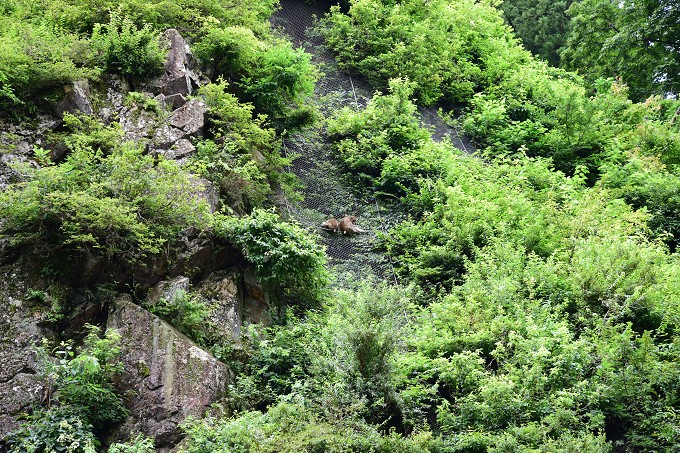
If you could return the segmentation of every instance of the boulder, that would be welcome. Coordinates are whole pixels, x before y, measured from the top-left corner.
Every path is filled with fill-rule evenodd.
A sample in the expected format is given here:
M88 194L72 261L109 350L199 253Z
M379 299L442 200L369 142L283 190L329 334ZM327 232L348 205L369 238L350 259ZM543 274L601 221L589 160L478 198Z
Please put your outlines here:
M164 96L163 99L164 104L172 107L172 111L184 105L187 101L187 99L184 95L180 94L174 94L172 95Z
M168 45L168 54L165 66L165 72L161 80L161 90L163 94L168 96L175 95L188 95L192 94L194 87L199 86L199 78L194 71L196 67L196 60L191 52L187 43L176 29L170 29L165 31L163 35Z
M155 130L154 135L152 142L156 146L161 150L166 150L170 148L179 140L187 135L185 132L180 129L172 127L164 123L162 126Z
M57 106L57 113L62 119L65 113L83 113L89 115L93 115L93 109L90 100L89 83L85 80L83 81L77 81L65 88L66 94L62 101Z
M237 266L243 262L243 256L235 249L231 246L225 243L221 244L213 238L204 237L200 236L191 238L185 237L180 240L173 243L173 247L177 250L177 254L173 256L174 265L169 274L173 277L184 275L189 276L193 280L204 278L211 273L217 270Z
M202 130L205 124L205 117L207 110L206 103L195 99L191 99L181 107L173 112L167 123L156 129L152 141L154 147L160 150L168 150L173 147L186 151L193 152L193 144L183 142L178 145L176 145L179 140L188 138L194 136L202 136ZM158 151L166 154L168 151ZM168 158L175 158L173 155Z
M204 199L207 203L210 208L211 213L217 212L220 202L219 191L212 182L204 178L197 178L195 184L195 185L199 190L200 197Z
M173 112L169 120L169 125L182 130L187 136L197 134L203 127L205 123L205 116L207 112L207 107L205 103L196 99L192 99L178 109Z
M171 149L164 152L164 156L168 159L178 159L183 158L195 153L196 149L192 143L188 140L183 138L178 140L172 145Z
M110 441L124 440L131 433L140 432L155 439L156 448L160 451L166 451L176 445L181 439L180 424L189 416L201 417L214 404L224 400L227 387L233 380L233 375L227 366L199 347L167 323L132 302L128 295L119 298L112 304L106 329L117 329L121 335L124 373L120 383L125 390L135 392L129 401L130 415L122 425L117 427Z
M243 278L244 282L243 301L244 317L250 322L258 324L269 325L272 323L268 298L259 281L258 281L252 268L245 268Z
M124 132L124 139L130 141L134 141L138 143L142 143L147 142L157 126L158 122L157 115L152 112L145 111L136 107L121 110L119 120Z

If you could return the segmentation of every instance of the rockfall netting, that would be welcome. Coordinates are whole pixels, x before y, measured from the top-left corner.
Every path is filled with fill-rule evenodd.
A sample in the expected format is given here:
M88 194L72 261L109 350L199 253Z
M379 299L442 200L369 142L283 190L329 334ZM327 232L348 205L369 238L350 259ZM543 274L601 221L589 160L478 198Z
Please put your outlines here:
M325 135L325 127L321 124L291 135L284 140L283 151L286 156L296 156L291 169L304 186L300 191L304 199L298 202L286 201L283 208L287 216L319 235L327 249L330 264L335 268L340 278L378 278L397 282L397 277L391 264L386 256L375 249L380 233L384 233L409 215L402 206L376 197L365 188L353 186L344 172L340 162L333 153L332 145ZM324 118L346 105L361 110L373 95L373 90L362 78L346 69L339 69L331 52L323 48L323 40L314 30L316 20L324 15L335 2L321 1L307 3L303 0L280 0L281 8L272 18L272 25L282 31L296 46L300 46L310 53L323 74L316 86L314 98ZM421 122L430 129L435 140L450 140L453 145L466 152L474 151L470 142L460 135L456 128L448 126L439 116L436 108L420 109ZM319 226L331 216L339 219L347 214L357 216L357 225L367 232L344 237L341 233L332 233Z

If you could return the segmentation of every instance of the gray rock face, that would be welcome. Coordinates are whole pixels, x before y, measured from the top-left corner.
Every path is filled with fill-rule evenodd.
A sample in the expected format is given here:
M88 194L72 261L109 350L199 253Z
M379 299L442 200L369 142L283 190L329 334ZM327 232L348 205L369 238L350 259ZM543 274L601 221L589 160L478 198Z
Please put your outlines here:
M207 108L204 102L194 99L192 99L173 112L167 123L156 129L152 142L161 154L167 154L168 158L181 158L196 150L194 148L188 140L189 137L201 136L204 125Z
M196 99L192 99L177 110L175 110L169 120L169 124L174 127L180 129L187 135L194 135L202 129L205 123L205 116L207 112L207 107L205 103Z
M220 202L219 191L211 182L204 178L198 178L196 182L197 185L200 186L200 196L205 199L208 204L210 208L211 213L217 212Z
M31 309L25 295L27 286L24 282L25 278L19 271L8 266L0 269L0 364L0 434L0 440L7 433L17 428L19 424L15 418L34 404L40 403L45 393L44 385L37 376L37 366L32 346L47 334L38 326L43 319L40 314Z
M183 95L178 93L179 94L175 94L167 96L159 95L163 97L163 102L167 105L171 106L173 110L178 108L182 106L187 102L187 98Z
M171 148L163 153L166 159L179 159L184 158L193 154L196 152L196 148L194 146L189 140L185 139L179 139L173 144Z
M162 299L172 300L177 293L190 291L191 285L189 278L184 276L179 276L169 280L159 282L150 292L148 299L151 301L156 302Z
M169 48L167 59L165 66L165 73L161 80L162 88L162 93L167 96L176 95L188 95L192 94L194 87L199 86L199 78L194 71L196 67L196 60L190 50L188 45L176 29L170 29L165 31L163 35L168 44Z
M67 92L63 100L57 105L57 111L60 117L63 117L65 113L84 113L91 116L94 112L90 100L90 94L88 81L74 81L73 85L66 88Z
M165 322L132 302L127 295L118 299L112 306L106 328L117 329L122 337L122 346L125 369L122 384L124 388L135 391L137 395L130 398L130 415L124 424L117 428L112 440L124 438L127 434L137 432L154 437L157 449L165 451L178 443L182 435L178 427L189 415L200 417L215 403L223 400L227 386L234 378L227 366L196 345Z
M240 336L244 313L242 292L238 290L240 277L236 270L229 270L227 271L219 271L212 274L198 286L197 291L207 302L212 308L211 318L210 321L217 327L220 337L238 340Z

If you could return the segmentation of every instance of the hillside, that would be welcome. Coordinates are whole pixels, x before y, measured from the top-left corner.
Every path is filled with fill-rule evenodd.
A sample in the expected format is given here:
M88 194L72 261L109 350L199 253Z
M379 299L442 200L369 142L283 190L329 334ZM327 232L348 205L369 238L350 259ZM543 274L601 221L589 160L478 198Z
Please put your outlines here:
M675 6L623 2L617 11L601 0L551 5L453 0L351 0L346 3L294 0L167 1L8 0L0 5L0 353L0 451L15 452L520 452L674 452L680 444L680 262L676 251L680 235L680 102L677 97ZM617 26L617 33L585 34L598 19ZM630 39L625 30L645 30L646 40ZM649 24L653 19L668 26L663 33Z

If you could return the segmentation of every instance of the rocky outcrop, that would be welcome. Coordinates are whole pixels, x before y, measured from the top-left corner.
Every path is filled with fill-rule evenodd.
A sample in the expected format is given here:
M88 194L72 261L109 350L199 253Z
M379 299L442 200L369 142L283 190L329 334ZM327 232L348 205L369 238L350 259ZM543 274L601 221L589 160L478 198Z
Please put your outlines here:
M212 309L210 319L213 325L217 328L219 337L227 339L239 340L244 319L243 298L243 293L239 291L240 273L236 270L228 270L215 272L202 281L196 289L197 291Z
M57 106L57 113L62 119L65 113L69 113L73 114L78 113L83 113L87 115L92 115L94 112L90 99L89 85L86 79L82 81L77 81L72 84L65 87L66 94L62 101Z
M11 266L0 268L0 364L0 434L0 440L8 432L17 428L19 424L15 419L18 415L29 410L35 404L39 404L44 396L45 388L41 380L37 375L38 370L32 345L38 343L48 333L39 326L44 316L33 305L26 294L28 287L25 276Z
M180 276L160 282L151 290L147 299L152 304L162 299L170 301L182 293L195 293L210 310L211 335L224 340L239 341L243 326L250 323L267 325L271 323L268 304L261 288L254 278L251 270L238 267L215 271L193 286L187 276Z
M174 98L179 99L192 94L194 88L200 85L199 75L195 71L197 66L197 62L191 51L187 43L176 29L169 29L164 32L163 36L168 44L168 54L164 70L164 74L161 79L162 93L166 96L179 95Z
M206 121L205 117L207 110L205 103L196 99L192 99L181 107L172 113L167 123L157 129L152 140L155 146L162 150L169 150L175 147L185 145L182 143L178 144L181 140L185 140L191 137L201 136ZM181 157L185 156L189 153L182 153Z
M122 337L122 348L125 367L121 385L136 394L129 399L130 416L114 433L112 440L124 439L129 433L140 432L155 439L157 449L165 451L178 443L182 435L178 427L188 416L202 417L213 403L223 401L227 387L234 377L227 366L199 347L164 321L133 303L129 297L123 296L112 304L106 329L117 329Z

